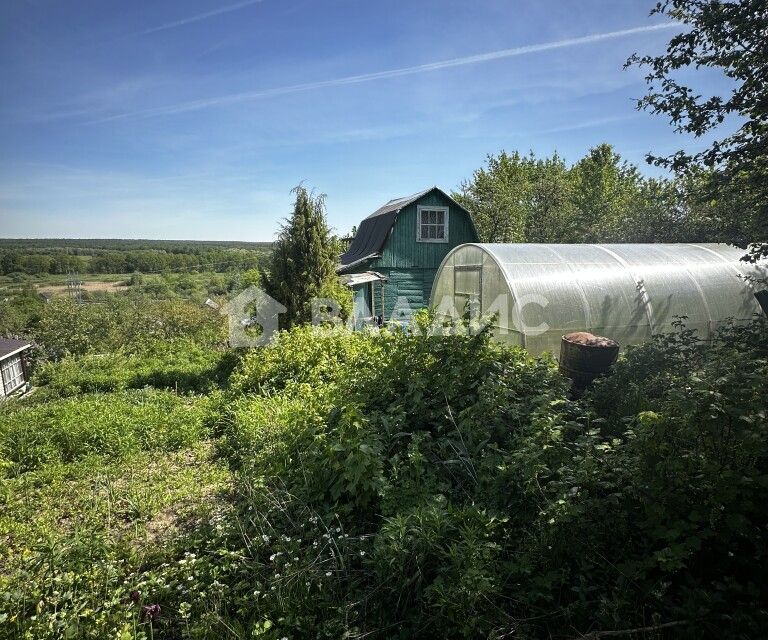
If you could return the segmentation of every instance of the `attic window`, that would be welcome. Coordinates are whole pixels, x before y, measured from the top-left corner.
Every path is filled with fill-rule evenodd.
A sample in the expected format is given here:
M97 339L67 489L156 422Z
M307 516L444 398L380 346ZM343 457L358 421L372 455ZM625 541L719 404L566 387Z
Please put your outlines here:
M449 207L417 206L417 241L422 242L448 243Z

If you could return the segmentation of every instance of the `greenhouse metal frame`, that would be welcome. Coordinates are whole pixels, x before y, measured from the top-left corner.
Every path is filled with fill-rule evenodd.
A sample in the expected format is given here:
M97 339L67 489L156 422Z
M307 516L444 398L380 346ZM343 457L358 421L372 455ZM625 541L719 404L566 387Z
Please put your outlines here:
M494 317L492 331L497 340L524 346L534 355L546 351L557 354L562 335L575 331L586 331L614 339L623 347L647 341L652 335L672 331L676 321L681 321L703 340L708 340L718 328L729 321L746 322L763 312L754 295L758 288L751 279L768 279L766 262L756 264L740 261L745 250L723 244L491 244L473 243L457 246L443 260L433 284L431 303L439 318L459 317L467 313L480 317Z

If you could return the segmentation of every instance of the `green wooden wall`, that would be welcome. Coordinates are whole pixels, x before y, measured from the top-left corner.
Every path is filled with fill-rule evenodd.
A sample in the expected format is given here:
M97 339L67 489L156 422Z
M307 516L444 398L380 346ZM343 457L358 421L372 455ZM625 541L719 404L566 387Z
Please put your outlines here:
M478 240L469 216L452 201L434 190L401 210L383 249L381 257L361 266L360 271L375 270L388 277L390 281L384 285L385 320L389 320L399 298L415 310L426 307L437 270L443 259L453 247ZM417 206L449 206L449 241L445 243L417 242ZM377 296L376 309L381 305Z

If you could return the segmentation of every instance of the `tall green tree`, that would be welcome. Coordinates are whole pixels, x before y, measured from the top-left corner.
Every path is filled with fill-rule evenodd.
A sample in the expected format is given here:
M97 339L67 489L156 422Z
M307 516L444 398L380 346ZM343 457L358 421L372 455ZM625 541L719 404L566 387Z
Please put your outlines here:
M462 184L459 192L452 195L472 214L481 239L486 242L568 241L572 232L573 196L569 170L562 159L555 153L551 158L537 159L532 153L525 157L518 152L508 153L503 151L496 156L490 154L486 159L486 165L475 171L471 179Z
M641 177L638 168L623 160L614 150L611 145L603 143L589 150L587 156L577 162L572 169L573 190L577 227L574 238L579 242L596 242L614 239L623 225L625 225L630 212L640 196Z
M663 178L644 178L637 183L637 190L629 200L610 232L610 240L616 242L634 242L638 243L706 241L709 237L702 234L702 229L693 216L684 190L679 180Z
M282 327L286 328L311 321L311 300L331 288L330 281L335 279L335 270L338 254L337 245L330 233L325 217L325 196L312 194L300 184L293 191L296 197L293 212L283 225L272 253L269 273L266 282L267 292L287 307L287 313L280 317Z
M570 170L563 159L556 153L550 158L539 159L530 165L530 186L525 229L525 238L527 242L572 242L576 229L575 216L576 210L574 200L574 183Z
M656 241L668 239L673 225L675 233L682 233L680 226L685 214L679 210L678 194L673 182L646 180L635 166L623 160L609 144L600 144L589 150L587 155L569 167L559 155L541 159L533 155L523 156L516 152L488 156L485 166L475 171L471 179L462 184L460 192L454 195L472 214L482 240L486 242L571 242ZM664 225L659 226L660 218L664 218Z
M701 152L691 153L681 150L669 156L648 155L648 162L682 173L699 172L699 194L706 200L735 205L729 215L748 219L753 240L763 240L752 252L753 257L768 254L768 185L768 3L764 0L665 0L657 3L651 12L680 22L686 29L672 38L663 54L655 56L633 54L626 63L647 68L648 93L636 102L639 109L666 116L676 131L699 137L711 131L725 131L722 135ZM719 69L732 81L728 95L702 95L681 81L680 72L689 68L703 68ZM730 240L743 245L746 239L737 233ZM740 232L744 225L734 225Z
M525 204L529 196L530 184L529 160L516 152L509 154L503 151L498 156L488 155L486 159L486 166L475 171L471 179L463 183L456 199L472 214L481 239L486 242L525 242L526 215Z

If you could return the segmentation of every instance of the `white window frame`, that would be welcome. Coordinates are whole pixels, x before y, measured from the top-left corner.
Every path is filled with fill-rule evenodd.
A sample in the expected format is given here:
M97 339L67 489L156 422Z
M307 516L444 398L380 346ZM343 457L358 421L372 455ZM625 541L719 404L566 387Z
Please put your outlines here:
M445 206L440 206L418 205L417 208L417 237L416 235L417 242L434 243L449 243L449 207ZM432 211L443 212L444 216L444 220L443 224L444 230L443 238L426 238L422 237L422 226L440 226L438 225L422 224L422 211Z
M23 365L20 353L19 355L11 356L3 360L0 364L0 376L2 376L2 382L6 395L11 393L23 386L26 383Z

